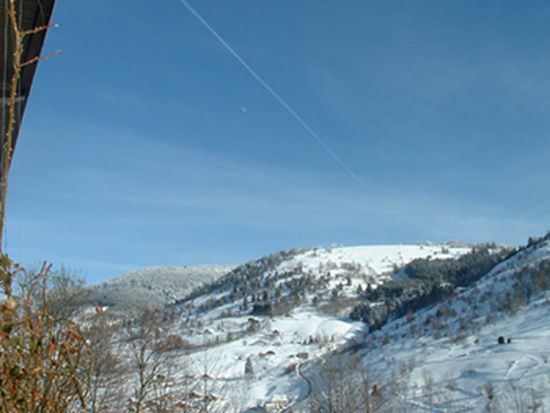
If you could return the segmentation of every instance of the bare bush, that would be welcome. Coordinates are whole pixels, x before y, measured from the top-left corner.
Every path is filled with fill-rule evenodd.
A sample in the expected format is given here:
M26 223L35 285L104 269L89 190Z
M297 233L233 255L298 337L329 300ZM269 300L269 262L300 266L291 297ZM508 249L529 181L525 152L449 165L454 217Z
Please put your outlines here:
M125 373L123 360L117 355L118 335L120 331L119 323L115 320L111 320L106 313L98 313L92 323L84 332L86 338L90 348L89 356L86 360L91 369L91 388L88 397L88 404L93 412L97 412L122 411L125 393L125 389L122 384L121 375Z
M161 325L161 316L159 312L146 309L143 309L139 318L127 322L125 330L125 342L128 348L129 353L127 361L130 372L134 377L133 384L131 391L130 408L134 409L137 413L144 411L148 401L152 393L155 381L160 373L161 374L167 365L167 357L168 353L162 351L164 342L159 325Z
M0 390L2 411L66 411L72 408L86 410L86 399L90 384L90 372L86 370L83 361L88 350L79 327L69 319L53 316L49 313L46 295L48 274L50 266L43 265L41 269L33 278L27 289L20 292L19 296L14 296L12 285L14 278L25 271L4 255L0 259L0 282L4 300L0 307ZM33 298L38 290L42 292L42 304L38 309L33 306Z
M311 398L310 407L310 412L326 412L353 413L360 412L371 413L381 411L385 406L387 400L386 393L386 386L379 382L379 375L371 369L368 364L362 365L361 360L354 356L336 356L325 361L320 368L319 374L314 384L315 389Z

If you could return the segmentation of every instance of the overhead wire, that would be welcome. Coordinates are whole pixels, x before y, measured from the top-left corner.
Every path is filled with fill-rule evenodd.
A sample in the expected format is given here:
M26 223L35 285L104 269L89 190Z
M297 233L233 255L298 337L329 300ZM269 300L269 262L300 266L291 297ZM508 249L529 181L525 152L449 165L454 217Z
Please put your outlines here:
M325 142L293 108L269 85L219 33L185 0L180 0L181 4L217 39L224 47L254 78L262 86L288 111L308 133L333 159L346 173L363 186L366 186L365 182L347 166Z

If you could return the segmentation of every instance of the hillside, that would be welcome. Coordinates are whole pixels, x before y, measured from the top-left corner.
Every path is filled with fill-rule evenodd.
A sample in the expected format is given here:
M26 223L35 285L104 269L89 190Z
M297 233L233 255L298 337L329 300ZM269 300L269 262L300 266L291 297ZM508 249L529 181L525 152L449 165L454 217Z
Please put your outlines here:
M226 275L213 282L206 284L178 303L187 308L194 308L195 313L207 315L211 310L233 313L245 312L250 308L255 315L277 315L284 314L301 304L310 302L322 311L334 314L350 315L346 312L366 289L374 289L392 279L395 271L415 259L436 257L443 259L455 258L467 253L472 249L465 246L431 245L398 245L396 246L369 246L298 249L281 251L237 267Z
M154 373L162 382L153 380L148 395L151 405L165 404L169 411L240 411L356 412L368 405L371 411L449 411L540 412L549 405L550 373L548 342L550 335L550 236L531 240L527 246L518 249L492 244L464 245L456 242L444 244L342 247L285 250L244 264L200 286L159 313L162 318L134 320L114 336L121 365L117 382L123 383L128 397L139 381L131 362L137 343L149 343L150 360L160 360ZM137 401L131 397L124 407Z
M550 367L548 363L550 326L550 237L546 237L510 255L477 281L465 288L458 288L453 294L418 311L392 320L373 333L365 329L348 344L351 351L331 355L332 362L345 363L352 356L357 362L353 369L357 375L349 374L344 384L351 386L365 379L364 372L368 372L371 385L376 384L380 392L391 392L394 400L382 404L381 409L403 408L407 411L475 411L514 412L543 411L550 401ZM315 363L309 363L306 369L321 393L327 390L326 372ZM321 406L325 406L326 398L313 398ZM361 397L347 393L347 400ZM341 398L343 389L334 398Z
M151 267L131 272L91 287L90 303L97 304L120 309L138 308L145 304L153 308L159 308L172 303L184 297L203 284L214 280L233 270L231 266L204 265L200 266L173 266Z

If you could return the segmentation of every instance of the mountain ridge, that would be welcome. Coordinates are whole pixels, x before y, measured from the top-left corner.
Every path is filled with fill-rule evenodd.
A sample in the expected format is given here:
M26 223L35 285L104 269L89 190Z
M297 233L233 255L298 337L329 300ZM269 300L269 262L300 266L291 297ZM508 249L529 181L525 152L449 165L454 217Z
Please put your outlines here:
M352 413L368 404L371 412L413 411L537 412L550 402L550 372L547 343L550 338L550 238L550 234L540 238L531 238L525 246L515 248L491 243L467 244L452 242L443 244L363 246L283 250L232 268L225 274L221 269L212 279L200 278L198 286L160 308L158 314L162 320L148 327L170 361L161 370L163 376L172 378L175 384L171 391L174 399L180 398L190 411L198 411L207 404L209 411L259 412L278 411ZM119 332L115 337L116 348L122 358L131 356L135 336ZM352 318L356 308L385 312L374 322L360 311ZM137 380L130 370L121 370L119 379L130 386ZM140 319L129 313L122 314L122 325L139 325ZM151 278L147 270L141 273L150 284L160 281L158 267ZM129 274L123 280L128 287L137 274Z
M210 265L184 266L175 266L159 266L149 267L133 271L95 285L89 288L90 294L89 301L98 305L117 308L122 311L146 305L152 308L161 308L177 301L204 283L217 278L232 270L234 266Z

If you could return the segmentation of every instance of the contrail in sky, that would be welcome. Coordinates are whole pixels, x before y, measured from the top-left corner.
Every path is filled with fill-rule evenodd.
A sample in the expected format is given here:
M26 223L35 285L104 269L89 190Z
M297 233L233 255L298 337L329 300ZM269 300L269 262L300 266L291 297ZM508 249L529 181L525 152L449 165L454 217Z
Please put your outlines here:
M196 10L192 8L186 0L179 0L195 18L219 41L258 82L289 112L304 128L329 154L347 173L361 184L361 185L366 186L362 179L353 172L344 163L325 143L318 135L286 101L261 78L247 63L214 29L208 24Z

